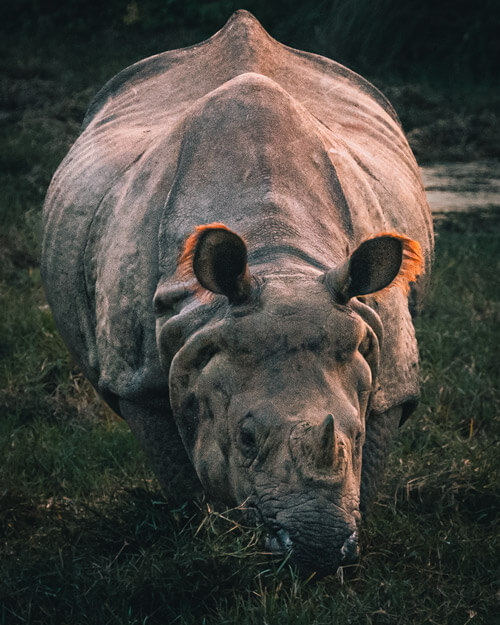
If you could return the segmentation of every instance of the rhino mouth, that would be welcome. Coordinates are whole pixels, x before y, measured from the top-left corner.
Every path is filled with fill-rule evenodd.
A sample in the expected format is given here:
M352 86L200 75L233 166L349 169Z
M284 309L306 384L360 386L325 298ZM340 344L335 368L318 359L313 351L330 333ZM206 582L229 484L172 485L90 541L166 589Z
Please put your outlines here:
M275 555L290 558L290 563L297 566L301 574L308 575L314 571L317 575L318 579L326 575L335 573L339 567L353 564L359 559L358 536L357 531L353 531L344 541L339 549L326 549L318 550L291 538L287 530L282 528L268 533L265 540L265 549Z

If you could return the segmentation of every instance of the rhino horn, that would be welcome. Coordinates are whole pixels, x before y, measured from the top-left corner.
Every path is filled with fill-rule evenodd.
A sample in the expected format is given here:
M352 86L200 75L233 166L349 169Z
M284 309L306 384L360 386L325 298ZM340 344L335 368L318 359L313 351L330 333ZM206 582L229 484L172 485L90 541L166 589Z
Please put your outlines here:
M315 463L318 469L330 469L333 467L337 453L337 446L336 441L334 419L332 415L328 414L322 423L314 429L314 438L316 439L314 442L315 449L314 451Z

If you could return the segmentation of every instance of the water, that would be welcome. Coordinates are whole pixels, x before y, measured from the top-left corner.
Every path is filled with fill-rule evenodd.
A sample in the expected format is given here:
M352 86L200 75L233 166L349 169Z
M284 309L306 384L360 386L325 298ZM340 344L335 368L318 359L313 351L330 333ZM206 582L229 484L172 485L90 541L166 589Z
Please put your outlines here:
M433 213L438 217L443 214L475 211L480 212L496 212L500 210L500 163L493 161L480 161L468 163L445 163L422 167L421 172L429 204Z

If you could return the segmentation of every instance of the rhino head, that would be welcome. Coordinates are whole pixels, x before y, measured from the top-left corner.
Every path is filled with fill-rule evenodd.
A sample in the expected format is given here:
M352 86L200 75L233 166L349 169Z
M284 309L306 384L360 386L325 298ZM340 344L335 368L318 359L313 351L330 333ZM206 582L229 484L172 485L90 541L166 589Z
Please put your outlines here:
M186 244L180 266L191 278L200 298L192 300L164 323L159 316L157 331L162 366L169 371L170 402L183 442L204 488L211 497L231 505L243 505L269 532L267 547L275 552L291 552L291 561L304 571L332 572L357 558L357 532L363 445L367 412L377 373L382 326L374 310L353 298L382 290L398 280L404 284L414 278L418 260L418 244L400 235L383 234L363 242L344 262L326 272L313 271L287 274L248 269L246 242L221 224L199 227ZM157 291L156 308L172 306L172 295Z

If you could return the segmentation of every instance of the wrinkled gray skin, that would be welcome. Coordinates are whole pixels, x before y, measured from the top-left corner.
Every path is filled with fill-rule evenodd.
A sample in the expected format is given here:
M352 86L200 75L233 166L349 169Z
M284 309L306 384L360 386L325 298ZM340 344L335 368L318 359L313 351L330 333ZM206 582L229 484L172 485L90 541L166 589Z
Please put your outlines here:
M358 245L378 232L399 232L421 243L425 269L409 295L413 306L419 306L429 267L433 241L430 216L417 167L392 107L372 85L333 61L285 47L271 38L251 15L241 10L212 39L193 47L161 54L131 66L108 83L91 104L80 136L54 176L46 199L42 273L47 295L62 336L87 377L115 411L124 417L143 445L166 495L174 502L205 490L209 498L244 507L269 530L268 547L275 551L292 550L292 560L305 571L331 572L356 558L359 513L374 494L391 439L418 399L417 348L406 295L399 288L382 289L398 273L401 260L384 238L376 250ZM217 245L196 246L198 265L179 273L178 262L186 240L198 225L221 222L244 239L236 251L223 232Z

